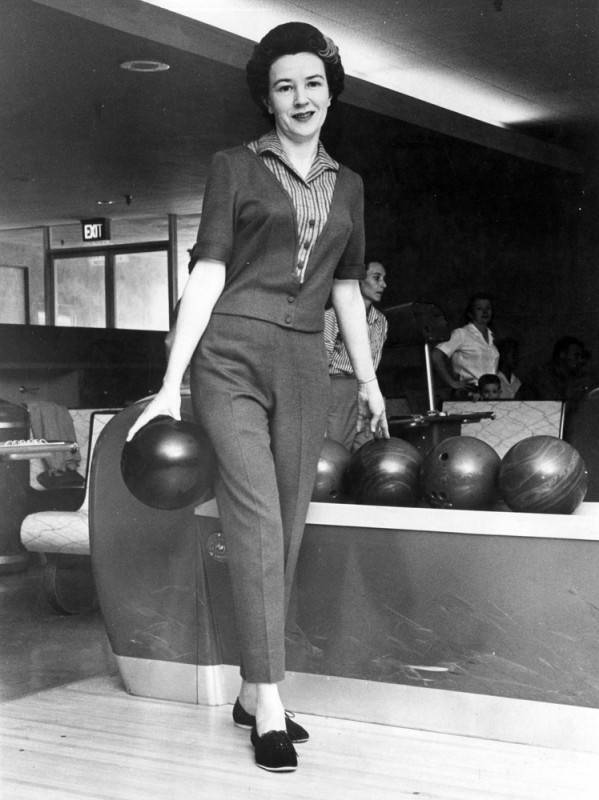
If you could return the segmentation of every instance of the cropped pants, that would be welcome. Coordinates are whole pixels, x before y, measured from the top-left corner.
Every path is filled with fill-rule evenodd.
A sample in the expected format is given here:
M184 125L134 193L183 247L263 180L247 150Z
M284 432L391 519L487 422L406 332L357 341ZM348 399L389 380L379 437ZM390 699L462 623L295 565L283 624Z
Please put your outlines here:
M241 675L247 682L281 682L285 671L285 617L326 425L329 384L323 333L297 332L261 320L214 313L191 362L191 388L194 410L214 445L218 466L215 493L227 549L241 659Z

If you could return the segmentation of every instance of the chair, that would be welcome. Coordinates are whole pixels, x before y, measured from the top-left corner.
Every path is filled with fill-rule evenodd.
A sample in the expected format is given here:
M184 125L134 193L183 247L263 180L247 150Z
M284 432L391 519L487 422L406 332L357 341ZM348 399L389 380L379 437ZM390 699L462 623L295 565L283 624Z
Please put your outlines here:
M92 410L89 414L89 432L87 452L84 496L81 506L75 510L47 510L30 514L22 521L20 534L22 544L28 551L42 554L43 572L43 587L47 600L53 608L61 613L77 614L97 607L91 571L89 523L88 512L90 467L92 454L98 438L104 427L118 410L106 410Z

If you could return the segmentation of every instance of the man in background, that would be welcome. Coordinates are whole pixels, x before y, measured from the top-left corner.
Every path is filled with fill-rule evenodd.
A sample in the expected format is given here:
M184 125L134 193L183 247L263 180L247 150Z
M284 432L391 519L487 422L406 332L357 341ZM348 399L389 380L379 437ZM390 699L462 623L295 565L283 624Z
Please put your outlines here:
M593 384L590 372L590 355L582 341L574 336L565 336L555 341L551 361L535 369L528 378L524 379L520 395L523 400L559 400L573 402L581 400Z

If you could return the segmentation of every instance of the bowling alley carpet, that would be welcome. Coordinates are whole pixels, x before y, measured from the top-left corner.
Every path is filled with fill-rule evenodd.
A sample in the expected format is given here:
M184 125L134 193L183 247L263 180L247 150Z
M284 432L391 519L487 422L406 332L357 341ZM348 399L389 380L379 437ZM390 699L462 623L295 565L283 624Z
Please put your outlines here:
M78 617L58 616L46 606L41 595L39 567L19 575L0 576L0 624L2 640L0 663L0 799L7 800L186 800L193 798L276 798L280 800L382 800L408 798L448 800L584 800L596 797L599 773L596 755L304 715L300 719L311 731L311 742L298 746L301 768L294 774L271 774L255 768L248 733L231 725L231 706L207 707L131 697L123 690L98 613Z

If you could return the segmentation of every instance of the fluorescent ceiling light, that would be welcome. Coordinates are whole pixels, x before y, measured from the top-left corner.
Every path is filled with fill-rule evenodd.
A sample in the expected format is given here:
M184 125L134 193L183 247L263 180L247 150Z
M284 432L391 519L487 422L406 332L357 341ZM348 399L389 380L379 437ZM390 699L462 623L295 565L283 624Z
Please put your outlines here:
M350 19L346 21L327 16L330 11L309 11L306 0L301 5L287 0L144 0L148 3L257 42L271 27L291 20L311 23L333 38L339 47L347 74L400 93L481 121L503 127L517 123L530 122L543 116L542 109L524 98L512 94L472 76L427 59L422 49L411 49L385 39L384 24L376 34L356 32L365 29Z
M125 61L120 64L121 68L127 71L146 73L160 72L169 70L169 65L163 62L152 60L147 60L135 59L137 60Z

